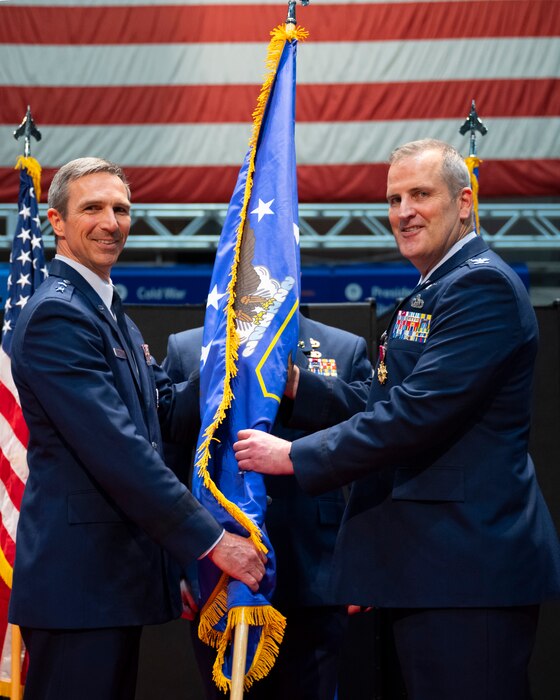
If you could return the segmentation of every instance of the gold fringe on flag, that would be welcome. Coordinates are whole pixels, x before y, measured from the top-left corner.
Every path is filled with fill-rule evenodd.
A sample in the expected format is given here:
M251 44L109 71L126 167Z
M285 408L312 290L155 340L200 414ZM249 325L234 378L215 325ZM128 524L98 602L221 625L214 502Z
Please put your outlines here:
M226 366L222 400L217 410L213 421L207 428L204 434L204 439L198 448L196 464L205 486L221 506L245 528L257 548L266 553L266 548L263 543L260 531L254 523L239 507L224 496L212 480L208 471L208 465L210 458L210 444L214 440L217 429L224 420L234 398L231 386L232 379L237 375L237 366L239 342L234 319L235 286L237 279L237 271L244 227L246 222L247 210L251 194L255 167L256 148L265 110L285 43L294 39L301 41L308 37L308 32L300 27L281 25L271 31L271 40L268 47L265 65L269 69L257 100L257 105L253 113L253 129L249 144L251 150L248 167L247 180L237 233L237 237L229 283L227 288L228 302L226 306L227 321L226 342Z
M275 78L285 42L294 40L303 41L308 37L308 33L303 27L282 24L272 30L265 63L267 71L253 114L253 129L249 143L250 151L246 183L231 271L227 289L226 364L222 399L212 422L205 431L203 440L198 448L196 466L205 486L216 500L247 532L255 547L260 551L267 552L260 529L237 505L226 498L213 481L208 470L210 458L210 446L233 401L232 380L237 374L239 340L235 324L234 304L235 300L235 287L242 240L253 183L257 145L265 110ZM202 641L217 648L217 656L214 668L214 679L218 687L225 691L232 683L222 672L224 657L234 628L237 623L240 608L230 609L226 630L222 635L212 628L227 611L227 587L228 577L223 575L200 614L199 636ZM274 664L285 627L285 618L271 606L245 607L245 619L249 624L262 626L261 639L257 648L252 665L245 677L245 689L249 688L255 680L265 677Z
M41 174L42 170L41 166L37 160L30 156L19 156L14 169L26 169L33 181L37 203L39 203L41 198Z
M12 588L13 570L12 566L6 557L2 549L0 547L0 576L4 582L10 589Z
M282 615L271 606L255 606L253 607L236 607L229 610L227 626L217 646L217 654L213 669L213 679L219 689L225 692L231 688L231 681L223 675L222 668L228 647L232 640L234 628L242 621L242 611L244 621L250 626L261 626L261 634L259 643L255 651L252 665L244 676L244 689L248 690L254 682L263 678L267 675L274 665L284 633L286 620Z
M476 229L476 233L480 236L479 210L478 201L478 196L479 186L477 177L474 175L474 171L483 161L476 156L471 155L464 159L469 172L471 187L473 194L473 206L475 215Z

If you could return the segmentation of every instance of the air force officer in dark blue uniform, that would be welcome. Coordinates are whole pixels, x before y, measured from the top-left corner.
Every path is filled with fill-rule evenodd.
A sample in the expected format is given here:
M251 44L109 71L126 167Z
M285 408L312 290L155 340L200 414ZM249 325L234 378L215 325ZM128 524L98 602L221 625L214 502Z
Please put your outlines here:
M124 247L130 227L130 192L119 167L95 158L74 160L59 170L49 190L49 217L58 244L50 274L20 313L13 337L12 371L29 431L28 459L29 475L21 505L9 620L21 626L30 661L25 693L26 700L134 700L141 625L165 622L181 614L180 567L205 554L226 571L255 589L265 570L259 555L247 539L226 533L163 462L161 425L168 439L187 437L189 428L198 417L198 396L188 383L175 387L155 364L136 326L122 314L110 280L110 270Z
M441 141L425 140L397 148L391 159L387 189L390 223L401 253L412 262L422 275L418 287L398 306L389 325L369 391L352 391L341 383L327 384L308 372L294 371L286 391L294 397L292 423L308 428L334 426L289 443L257 431L241 431L236 448L240 468L280 474L294 473L303 489L314 494L354 481L337 545L336 586L340 602L391 609L396 647L410 700L528 700L530 696L527 667L535 639L539 602L560 594L560 546L528 453L532 379L538 340L536 319L528 295L518 276L472 230L472 197L468 172L459 153Z

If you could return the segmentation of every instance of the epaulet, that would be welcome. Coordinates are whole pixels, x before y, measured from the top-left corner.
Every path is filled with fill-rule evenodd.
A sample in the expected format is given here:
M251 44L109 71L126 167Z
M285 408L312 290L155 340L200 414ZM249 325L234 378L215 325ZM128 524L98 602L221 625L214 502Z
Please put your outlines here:
M488 265L492 262L489 257L481 256L479 257L474 257L467 260L466 263L469 267L474 268Z
M51 277L52 283L48 291L47 296L52 297L63 298L67 300L70 300L74 291L75 287L68 279L64 279L60 278L56 279Z

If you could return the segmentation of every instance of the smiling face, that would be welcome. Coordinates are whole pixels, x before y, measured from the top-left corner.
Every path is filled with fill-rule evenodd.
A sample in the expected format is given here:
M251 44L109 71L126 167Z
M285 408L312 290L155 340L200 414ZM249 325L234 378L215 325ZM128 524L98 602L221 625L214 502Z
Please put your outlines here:
M471 230L472 191L467 187L462 187L457 195L453 195L442 175L442 153L436 150L426 150L397 159L390 167L388 175L387 194L389 205L389 220L400 252L406 258L424 275L439 262L448 250L459 240Z
M125 245L131 225L130 212L130 203L126 188L122 180L117 176L107 172L100 172L87 175L72 181L68 186L67 213L65 219L57 209L52 208L48 210L48 216L57 239L57 252L84 265L104 280L109 281L111 271Z

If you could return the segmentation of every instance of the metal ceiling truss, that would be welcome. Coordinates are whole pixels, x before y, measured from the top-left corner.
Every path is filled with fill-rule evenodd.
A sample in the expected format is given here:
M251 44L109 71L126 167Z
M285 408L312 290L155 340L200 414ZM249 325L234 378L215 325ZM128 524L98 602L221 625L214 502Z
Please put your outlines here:
M227 209L226 204L134 204L132 212L133 225L126 249L163 251L212 250L216 248ZM299 204L300 243L303 250L330 250L367 249L394 250L395 246L387 218L387 206L383 204ZM543 250L560 250L560 203L481 203L479 212L482 234L494 249ZM0 204L0 250L11 250L13 232L16 225L17 205ZM55 248L52 230L46 216L47 205L39 205L45 249Z

